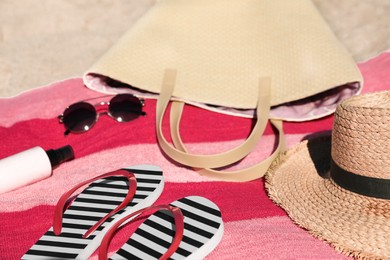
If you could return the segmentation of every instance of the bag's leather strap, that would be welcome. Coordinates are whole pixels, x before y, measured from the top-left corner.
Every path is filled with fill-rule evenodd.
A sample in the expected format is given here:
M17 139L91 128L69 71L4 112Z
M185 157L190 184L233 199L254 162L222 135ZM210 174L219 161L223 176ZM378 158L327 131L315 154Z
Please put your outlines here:
M272 125L275 127L278 132L278 146L268 158L252 166L247 168L234 171L221 171L208 168L194 168L200 175L206 176L210 178L228 181L248 181L263 177L266 172L271 164L277 157L280 152L284 150L285 146L285 141L282 120L270 120ZM184 152L188 152L184 144L181 139L179 131L180 120L180 116L178 116L178 120L171 120L171 127L170 125L172 140L176 148ZM173 101L171 109L171 114L179 114L181 115L184 104L183 102Z
M176 161L185 165L193 167L201 174L212 178L233 181L246 181L262 177L269 166L283 148L285 143L281 121L273 120L271 122L279 132L279 143L277 148L270 157L258 164L243 170L228 172L223 172L210 169L226 166L235 162L245 157L253 150L263 134L268 120L268 115L270 107L270 85L271 83L269 78L264 78L260 79L260 86L257 110L257 121L250 135L244 143L237 147L229 151L214 155L197 155L189 153L181 140L179 132L179 126L184 103L177 101L173 101L170 118L171 126L171 135L175 147L169 144L162 133L162 120L172 94L174 88L176 76L176 71L170 69L165 71L162 88L157 102L156 123L158 141L163 151L170 157Z

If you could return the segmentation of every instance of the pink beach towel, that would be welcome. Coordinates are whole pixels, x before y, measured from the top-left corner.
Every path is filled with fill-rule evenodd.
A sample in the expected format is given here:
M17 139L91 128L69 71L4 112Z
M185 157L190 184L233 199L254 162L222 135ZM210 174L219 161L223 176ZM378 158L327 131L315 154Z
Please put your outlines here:
M220 207L225 225L225 231L222 241L206 259L347 259L324 242L314 238L306 231L293 224L284 211L269 200L265 191L263 179L242 183L234 183L215 181L200 176L188 168L175 164L162 154L156 142L155 129L155 100L146 100L145 109L147 115L129 123L118 123L108 117L102 116L94 127L86 133L64 136L64 127L58 123L57 117L67 105L80 100L101 95L84 87L80 78L63 81L25 93L14 98L0 99L0 159L34 146L40 146L45 149L56 148L69 144L73 146L76 159L66 163L54 170L52 177L11 192L0 194L0 259L19 259L40 237L52 225L53 211L56 203L62 193L78 183L109 171L123 167L141 164L155 164L163 169L166 184L162 195L156 203L168 203L184 196L197 195L207 197ZM252 123L251 119L240 118L214 113L194 107L186 106L182 121L182 137L192 151L208 153L226 150L242 142L249 133ZM390 89L390 53L384 53L379 56L363 63L359 64L365 83L363 93ZM289 147L310 135L326 132L331 129L333 116L319 120L302 123L284 123ZM242 168L252 165L269 155L274 147L275 138L272 128L268 126L265 135L256 150L231 169ZM164 123L164 130L169 129L167 119ZM120 236L126 237L126 232L121 232Z

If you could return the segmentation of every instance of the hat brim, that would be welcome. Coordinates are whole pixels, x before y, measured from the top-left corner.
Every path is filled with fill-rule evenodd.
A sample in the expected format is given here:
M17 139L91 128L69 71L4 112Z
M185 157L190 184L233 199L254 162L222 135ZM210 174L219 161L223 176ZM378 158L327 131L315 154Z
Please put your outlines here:
M304 141L286 152L273 164L266 175L266 188L271 199L286 211L292 220L300 226L306 229L316 237L328 242L339 251L347 255L359 258L371 258L390 259L390 201L363 196L346 190L336 185L329 177L331 153L331 136Z

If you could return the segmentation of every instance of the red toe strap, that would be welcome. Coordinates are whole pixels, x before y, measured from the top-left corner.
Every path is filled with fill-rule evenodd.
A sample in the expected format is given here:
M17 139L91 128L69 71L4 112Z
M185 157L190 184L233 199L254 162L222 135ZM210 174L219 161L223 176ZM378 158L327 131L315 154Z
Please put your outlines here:
M137 182L134 174L125 170L118 170L103 174L94 178L81 183L71 189L63 194L59 200L56 206L54 214L53 229L55 235L59 235L61 233L62 227L63 212L65 211L66 204L71 195L77 190L81 187L85 185L93 182L100 179L113 176L122 176L126 177L129 181L129 189L128 193L123 201L113 210L101 219L85 233L83 237L86 238L92 233L103 223L110 217L117 212L125 207L133 198L136 191L137 186Z
M130 223L136 219L146 215L150 215L155 212L160 210L164 210L171 211L173 214L174 219L176 228L174 237L172 242L170 246L166 252L160 257L160 260L164 260L167 259L175 253L178 248L183 237L184 229L184 217L182 212L180 208L168 205L161 205L157 206L153 206L139 210L131 214L124 217L117 222L108 230L103 239L100 246L99 251L99 260L107 260L107 253L108 247L116 230L127 220L131 219Z

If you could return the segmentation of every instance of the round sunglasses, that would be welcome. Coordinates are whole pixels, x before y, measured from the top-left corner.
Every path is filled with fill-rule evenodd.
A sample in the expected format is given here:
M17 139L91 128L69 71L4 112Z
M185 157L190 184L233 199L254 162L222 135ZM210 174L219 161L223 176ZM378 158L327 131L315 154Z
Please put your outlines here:
M146 114L142 109L145 101L131 94L117 94L109 102L101 102L95 105L93 105L85 101L106 97L106 96L94 98L72 104L66 108L62 114L58 116L59 122L65 125L66 130L65 135L69 134L70 132L75 133L81 133L90 130L98 120L100 114L106 114L118 122L128 122Z

